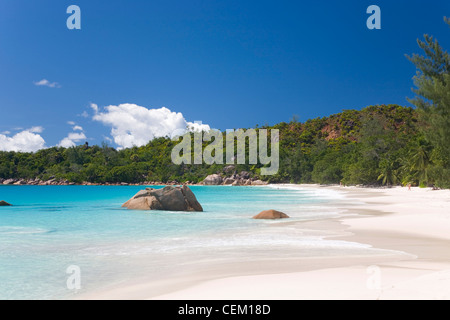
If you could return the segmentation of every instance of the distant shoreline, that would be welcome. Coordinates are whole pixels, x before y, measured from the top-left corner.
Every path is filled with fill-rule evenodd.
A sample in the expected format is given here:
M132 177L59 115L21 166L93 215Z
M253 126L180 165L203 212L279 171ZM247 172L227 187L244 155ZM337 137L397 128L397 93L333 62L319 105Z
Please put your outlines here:
M94 183L90 182L76 183L65 180L59 180L53 179L47 180L33 179L35 180L19 179L0 179L0 186L179 186L183 185L194 186L231 186L231 184L206 184L202 182L198 183L170 181L168 182L150 181L135 183L120 182L118 183ZM307 184L303 183L301 184L277 183L269 183L264 181L263 183L251 184L252 180L255 181L261 182L261 180L249 179L249 182L235 185L233 186L257 186L276 185L283 186L290 185L288 186L323 187L337 187L341 190L345 190L347 188L370 189L389 190L394 188L403 187L399 185L389 186L361 185L350 185L328 184L321 184L313 183ZM436 188L434 189L428 187L419 189L442 190L450 190L448 189Z
M148 181L136 183L119 182L117 183L102 183L84 182L80 183L70 182L67 180L63 180L51 179L47 180L35 179L0 179L0 185L17 185L40 186L47 186L51 185L56 186L75 186L73 185L82 186L149 186L153 185L158 186L171 185L169 186L180 185L232 185L231 183L226 183L214 184L199 182L201 183L185 182L181 183L177 181L170 181L166 182L156 181ZM233 185L241 186L258 186L270 184L268 182L264 182L260 180L250 178L248 179L244 179L239 183Z
M14 185L18 186L22 185L23 186L136 186L159 185L181 185L180 183L172 182L165 183L159 182L151 182L129 183L124 182L116 183L94 183L88 182L78 183L66 181L56 180L55 179L45 180L35 179L37 180L13 179L0 179L0 185L7 185L11 186ZM194 184L188 183L188 185L196 185ZM181 183L182 185L187 183Z

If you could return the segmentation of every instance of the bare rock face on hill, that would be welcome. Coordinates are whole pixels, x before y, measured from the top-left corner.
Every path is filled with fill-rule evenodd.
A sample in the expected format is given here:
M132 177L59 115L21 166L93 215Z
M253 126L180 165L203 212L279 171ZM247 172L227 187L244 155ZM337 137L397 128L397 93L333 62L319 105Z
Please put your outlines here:
M167 186L166 188L160 189L147 188L138 192L134 197L121 206L124 207L135 210L154 210L177 211L203 211L203 209L190 188L186 186L178 187Z
M289 216L282 212L281 212L274 210L265 210L267 211L263 211L257 215L252 218L255 219L281 219L290 218Z

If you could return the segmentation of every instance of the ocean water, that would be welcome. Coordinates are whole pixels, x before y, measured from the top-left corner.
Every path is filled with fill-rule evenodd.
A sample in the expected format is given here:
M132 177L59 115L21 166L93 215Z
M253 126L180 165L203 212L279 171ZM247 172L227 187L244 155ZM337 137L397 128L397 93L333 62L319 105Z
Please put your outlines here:
M322 233L293 226L290 222L322 219L341 215L333 205L342 197L337 192L272 186L257 187L193 186L192 189L205 211L192 213L126 210L120 206L143 187L134 186L0 186L0 199L13 203L14 207L0 207L0 299L62 299L74 297L74 290L66 285L71 273L67 272L69 266L77 266L81 272L81 289L75 293L86 292L131 279L136 276L148 274L159 275L202 260L229 261L233 259L286 258L309 256L353 254L367 253L371 250L369 246L344 241L328 240ZM280 210L290 215L291 219L279 221L263 221L250 218L266 209Z

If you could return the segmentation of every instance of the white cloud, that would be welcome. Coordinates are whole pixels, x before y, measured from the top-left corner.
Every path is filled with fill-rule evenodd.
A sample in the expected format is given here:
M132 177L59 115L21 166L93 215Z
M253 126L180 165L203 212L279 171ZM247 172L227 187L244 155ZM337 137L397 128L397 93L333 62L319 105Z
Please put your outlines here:
M71 127L72 126L73 131L83 131L84 129L80 126L75 123L77 122L71 121L67 121L67 125L68 123Z
M190 122L187 122L187 126L188 130L193 132L195 131L199 132L204 131L208 131L212 129L207 125L202 125L204 124L200 121L196 121L194 123Z
M45 148L45 140L37 133L41 133L44 129L41 127L33 127L33 128L26 130L20 132L11 137L4 134L0 134L0 151L30 152L34 152L41 149Z
M88 116L90 115L86 112L88 111L83 111L79 116L86 118L90 117Z
M59 83L55 82L51 82L46 79L43 79L41 80L33 83L37 86L44 86L52 88L61 88L61 85Z
M88 139L83 131L84 129L73 121L68 121L67 123L72 126L74 126L72 128L73 132L69 133L68 133L67 137L63 138L59 143L57 146L66 148L75 147L78 143ZM80 132L75 132L78 131Z
M93 103L91 103L90 106L96 114L97 112L98 114L98 105Z
M117 106L112 105L104 108L105 112L99 112L98 105L90 104L95 113L93 120L101 122L112 127L111 132L114 142L122 148L126 148L145 145L154 138L167 136L171 137L184 131L188 128L195 130L210 130L210 126L197 123L187 122L181 113L173 112L165 107L158 109L148 109L144 107L133 104L121 104Z
M42 133L44 129L43 127L39 126L35 126L25 131L28 131L32 133Z
M61 140L58 146L66 148L74 147L79 142L87 139L86 135L83 133L78 133L72 132L74 133L69 133L68 136Z

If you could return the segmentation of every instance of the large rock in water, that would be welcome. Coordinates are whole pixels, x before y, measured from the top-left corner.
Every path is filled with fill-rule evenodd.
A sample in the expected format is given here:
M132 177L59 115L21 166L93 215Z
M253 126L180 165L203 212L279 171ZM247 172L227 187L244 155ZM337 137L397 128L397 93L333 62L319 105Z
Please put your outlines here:
M207 185L221 185L223 180L221 176L217 174L207 176L203 181L202 184Z
M255 219L279 219L290 218L289 216L282 212L281 212L274 210L265 210L267 211L263 211L257 215L252 218Z
M166 188L160 189L147 188L138 192L135 196L121 206L129 209L140 210L155 210L178 211L203 211L202 207L189 187L186 186L178 187L167 186Z
M0 200L0 206L13 206L11 204L7 203L7 202L2 200L1 202Z

